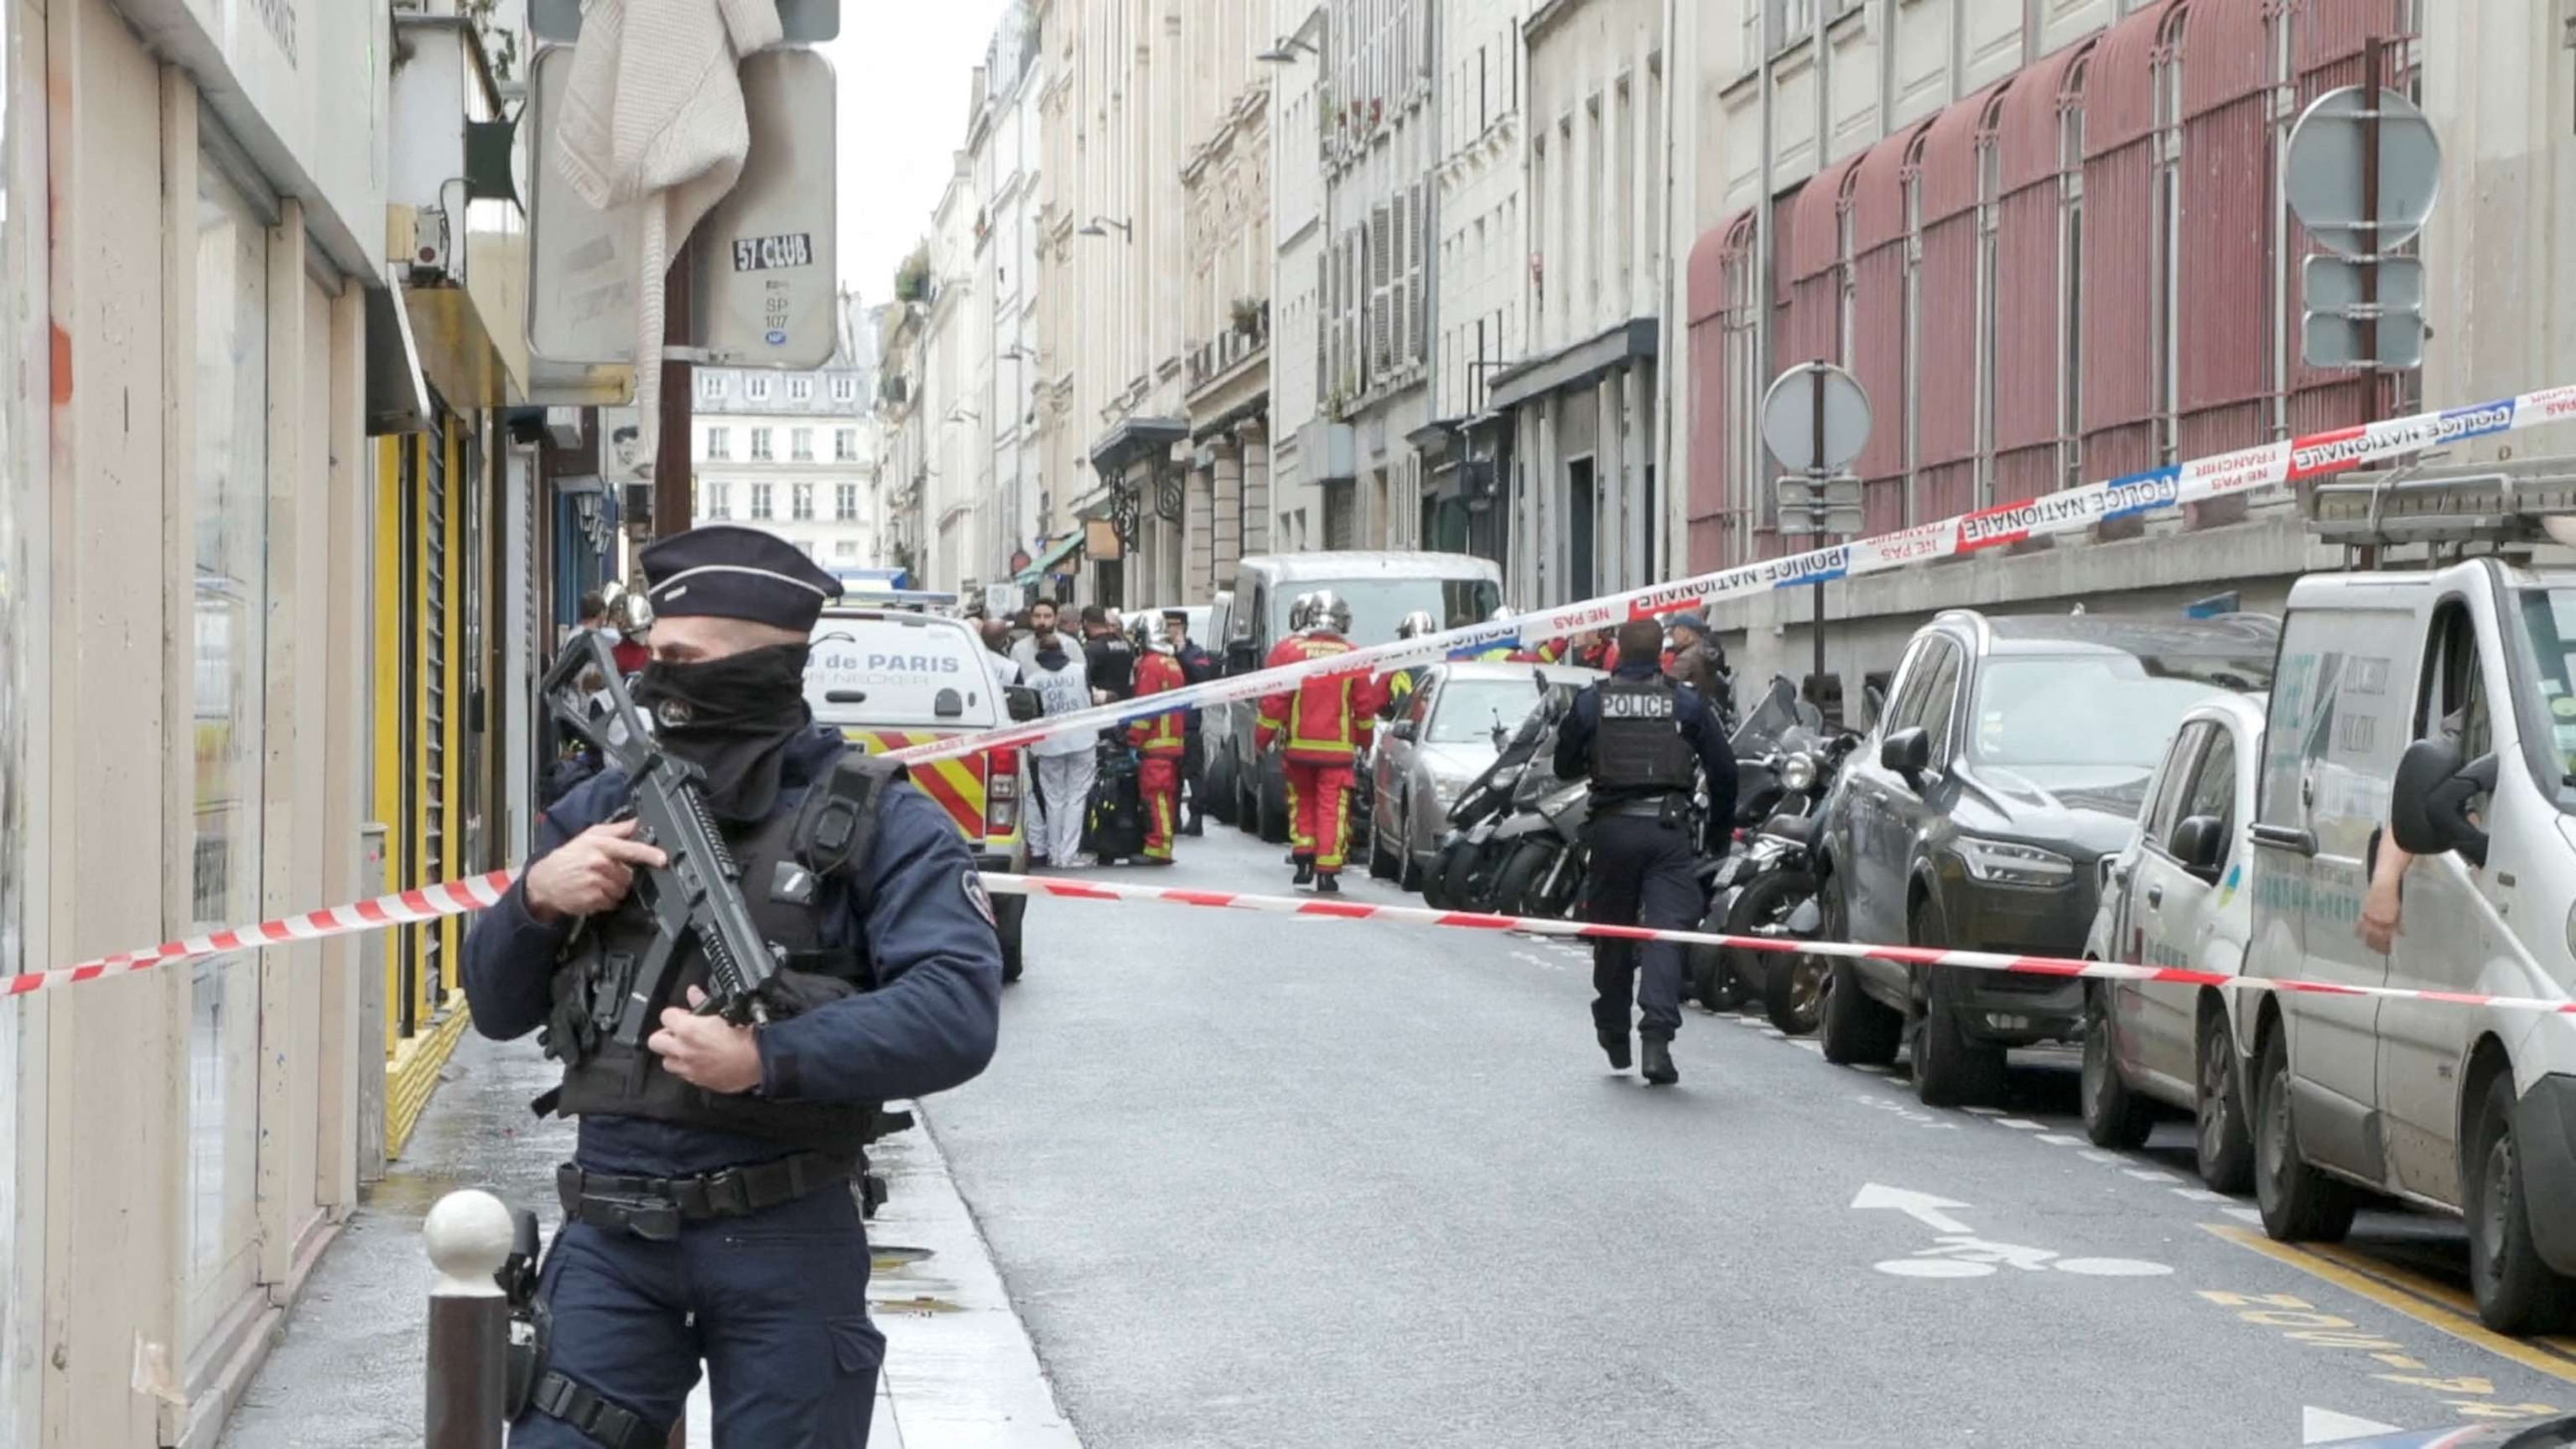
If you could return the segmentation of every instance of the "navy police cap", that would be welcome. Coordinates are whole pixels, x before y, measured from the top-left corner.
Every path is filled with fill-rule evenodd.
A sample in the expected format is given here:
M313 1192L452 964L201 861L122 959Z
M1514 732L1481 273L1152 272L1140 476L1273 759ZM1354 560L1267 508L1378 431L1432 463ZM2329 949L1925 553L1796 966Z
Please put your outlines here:
M799 633L810 633L826 603L843 595L842 584L797 548L775 535L739 525L702 526L652 543L639 555L655 617L717 616L744 619Z

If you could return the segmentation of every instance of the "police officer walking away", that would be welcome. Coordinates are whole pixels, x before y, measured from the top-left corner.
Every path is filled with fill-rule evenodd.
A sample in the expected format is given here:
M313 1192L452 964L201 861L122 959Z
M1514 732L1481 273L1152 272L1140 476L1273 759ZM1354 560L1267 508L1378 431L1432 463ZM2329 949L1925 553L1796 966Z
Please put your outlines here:
M515 1449L661 1449L706 1361L718 1443L846 1449L866 1444L885 1342L865 1312L870 1258L855 1189L877 1103L947 1090L978 1075L995 1050L1001 966L990 901L946 814L904 782L842 764L846 744L812 720L802 691L809 632L840 584L784 541L746 528L715 525L657 542L642 553L653 608L652 657L633 692L665 748L706 772L705 803L741 868L741 887L754 923L784 954L777 977L799 1006L752 1026L672 1006L640 1051L596 1029L616 1016L621 977L656 941L656 924L632 889L664 852L636 838L626 775L612 768L572 793L543 818L526 872L468 934L463 976L477 1030L506 1041L546 1026L546 1051L564 1062L563 1082L537 1108L580 1119L576 1158L557 1173L565 1219L540 1278L552 1325L547 1358L510 1436ZM693 937L682 944L681 996L703 1001L707 960ZM802 824L818 791L857 829L842 837Z
M1689 838L1690 808L1695 779L1704 775L1709 802L1704 829L1713 849L1723 847L1734 812L1737 776L1727 739L1713 708L1695 691L1661 676L1662 628L1650 619L1624 624L1618 637L1619 667L1609 679L1582 689L1558 734L1553 765L1561 779L1590 778L1586 920L1678 930L1694 929L1705 905L1695 870L1700 842ZM1684 952L1676 942L1642 944L1643 987L1635 985L1641 943L1600 940L1594 944L1596 1000L1593 1007L1599 1041L1615 1070L1629 1068L1631 997L1639 1008L1644 1081L1657 1086L1679 1081L1669 1046L1679 1027Z

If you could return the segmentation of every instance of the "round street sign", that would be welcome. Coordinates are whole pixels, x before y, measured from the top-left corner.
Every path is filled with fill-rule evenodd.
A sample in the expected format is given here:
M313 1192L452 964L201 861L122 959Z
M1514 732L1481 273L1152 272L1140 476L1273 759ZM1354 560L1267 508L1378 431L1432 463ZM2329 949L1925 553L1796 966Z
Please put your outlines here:
M2439 140L2424 113L2398 91L2379 91L2379 178L2376 217L2364 216L2363 172L2365 89L2356 85L2329 92L2312 103L2293 128L2282 170L2283 193L2289 207L2320 245L2344 257L2383 256L2413 237L2422 227L2437 200L2441 159Z
M1813 362L1789 368L1767 390L1762 406L1761 429L1764 442L1785 470L1799 473L1839 471L1855 460L1864 448L1872 429L1872 412L1865 392L1849 372L1830 364Z

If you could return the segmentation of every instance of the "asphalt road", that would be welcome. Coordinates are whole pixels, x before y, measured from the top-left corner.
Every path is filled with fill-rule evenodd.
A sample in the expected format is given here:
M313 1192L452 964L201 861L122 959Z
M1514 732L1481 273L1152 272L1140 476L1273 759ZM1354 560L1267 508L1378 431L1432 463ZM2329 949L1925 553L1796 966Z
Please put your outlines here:
M2008 1106L1988 1114L1921 1109L1902 1075L1841 1069L1757 1024L1688 1011L1674 1090L1612 1074L1591 1039L1587 953L1531 939L1174 907L1035 901L1027 978L1008 993L1001 1055L987 1075L927 1111L1070 1417L1091 1449L1235 1446L2299 1445L2373 1425L2426 1428L2576 1409L2576 1346L2495 1341L2439 1299L2458 1283L2456 1226L2373 1214L2346 1251L2273 1249L2246 1204L2208 1193L2192 1175L2186 1125L2169 1123L2140 1154L2097 1152L2079 1136L2074 1059L2017 1056ZM1287 893L1280 850L1212 824L1155 883ZM1353 874L1358 899L1405 899Z

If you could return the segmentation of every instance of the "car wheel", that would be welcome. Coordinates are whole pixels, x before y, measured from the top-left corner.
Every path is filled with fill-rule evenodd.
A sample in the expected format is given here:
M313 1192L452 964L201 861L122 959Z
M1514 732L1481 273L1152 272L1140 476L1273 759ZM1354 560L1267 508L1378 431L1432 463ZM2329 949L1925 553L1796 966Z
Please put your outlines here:
M1904 1019L1900 1014L1868 996L1858 981L1855 961L1835 958L1826 974L1820 1010L1820 1043L1825 1061L1847 1065L1887 1065L1894 1061L1902 1041ZM1824 894L1825 935L1831 940L1848 940L1847 920L1838 877L1828 877Z
M2155 1115L2151 1103L2129 1089L2116 1060L2108 991L2098 988L2088 990L2085 997L2081 1077L2081 1112L2087 1136L2099 1148L2135 1149L2143 1146L2152 1131Z
M1238 756L1234 765L1235 800L1234 823L1239 830L1259 836L1261 829L1261 774L1258 755L1248 761Z
M1690 994L1712 1013L1732 1013L1740 1010L1750 994L1746 981L1732 968L1727 950L1712 946L1693 945L1686 948ZM1700 925L1699 930L1711 934L1724 934L1729 930L1728 917L1712 912Z
M1267 843L1276 844L1287 843L1290 838L1287 803L1284 797L1284 787L1275 801L1263 772L1256 772L1254 790L1258 803L1257 814L1259 839Z
M1231 751L1219 751L1209 762L1201 782L1201 788L1206 797L1204 812L1222 824L1234 824L1237 814L1238 795L1235 780L1236 774Z
M1386 852L1385 847L1388 831L1376 830L1371 833L1366 852L1367 872L1372 879L1386 880L1393 879L1398 873L1397 863Z
M2265 1044L2257 1076L2255 1138L2257 1202L2267 1234L2277 1241L2339 1241L2347 1234L2357 1206L2356 1192L2348 1185L2313 1168L2304 1160L2297 1142L2291 1108L2291 1085L2284 1032L2277 1027Z
M1929 1107L1991 1105L2004 1095L2006 1059L2004 1048L1972 1038L1967 1030L1964 979L1960 968L1928 966L1921 1016L1913 1023L1914 1045L1913 1078L1917 1099ZM1912 945L1940 948L1949 945L1949 933L1938 904L1926 899L1912 917Z
M2225 1011L2214 1004L2204 1009L2197 1034L2195 1117L2197 1166L2209 1189L2240 1196L2252 1189L2254 1148L2234 1065L2234 1049Z
M2519 1140L2513 1128L2514 1093L2510 1071L2498 1072L2486 1089L2462 1175L2468 1190L2467 1213L2472 1284L2480 1318L2491 1329L2508 1335L2551 1334L2566 1328L2576 1301L2576 1284L2554 1272L2540 1256L2530 1230L2530 1202L2521 1165Z

